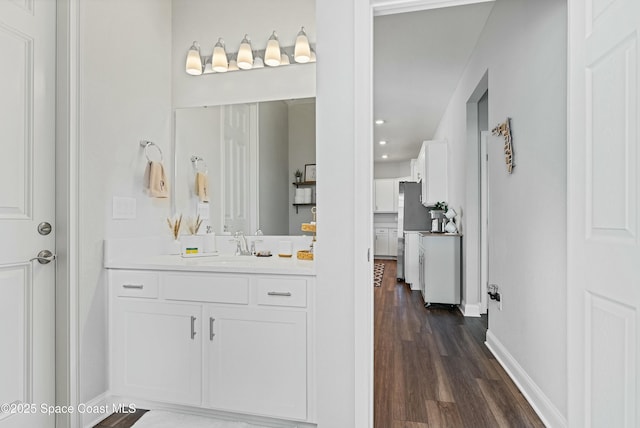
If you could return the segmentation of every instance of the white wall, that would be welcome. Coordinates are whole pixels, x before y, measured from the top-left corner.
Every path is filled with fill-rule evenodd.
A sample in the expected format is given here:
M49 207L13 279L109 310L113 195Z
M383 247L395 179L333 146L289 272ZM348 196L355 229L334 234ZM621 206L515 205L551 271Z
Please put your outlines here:
M289 103L289 152L288 177L293 183L295 170L300 169L303 173L303 179L304 181L305 164L316 164L316 106L315 99ZM308 222L312 220L312 215L309 206L299 207L297 214L293 205L294 199L294 193L292 189L289 193L288 215L289 221L287 233L291 235L298 235L302 234L300 229L303 222ZM312 197L315 201L316 193L316 188L312 186Z
M468 65L435 135L436 139L445 138L451 143L450 188L450 205L456 207L465 205L465 183L473 182L478 170L468 169L465 160L469 151L477 151L477 147L467 145L466 102L487 70L489 86L489 129L507 118L511 118L516 168L508 175L502 157L490 168L499 168L490 189L491 242L489 283L497 283L503 296L503 311L490 306L489 329L541 392L538 402L549 421L561 421L567 410L566 313L566 90L566 56L567 6L564 0L497 0ZM478 284L465 284L465 293L477 295ZM502 139L493 138L489 143L501 149ZM462 216L462 222L476 221ZM465 256L474 257L473 249Z
M169 212L169 200L152 200L142 193L142 179L146 161L139 145L139 140L146 139L156 142L164 152L165 160L171 159L171 0L114 0L106 2L101 0L81 0L80 7L79 91L80 95L79 116L80 178L79 201L79 299L78 306L80 346L80 401L84 403L107 390L107 337L106 290L102 265L102 243L105 237L129 237L167 234L165 218ZM134 197L137 203L137 220L111 220L111 202L113 196Z
M271 32L276 29L282 47L293 46L300 27L304 26L311 43L315 43L315 0L281 0L274 2L255 0L214 1L207 0L173 0L172 29L173 61L171 67L173 83L173 102L175 107L184 107L228 104L311 97L315 97L315 64L302 64L227 73L192 76L185 74L186 53L194 41L199 41L202 55L209 56L219 36L225 39L227 53L236 52L244 35L248 33L254 50L264 49Z
M388 162L380 161L374 163L374 178L388 178L411 177L411 163L410 159L405 161Z
M291 192L291 180L289 173L289 125L287 104L283 101L260 103L258 107L258 156L259 172L258 187L259 209L259 227L265 235L287 235L289 231L289 196Z

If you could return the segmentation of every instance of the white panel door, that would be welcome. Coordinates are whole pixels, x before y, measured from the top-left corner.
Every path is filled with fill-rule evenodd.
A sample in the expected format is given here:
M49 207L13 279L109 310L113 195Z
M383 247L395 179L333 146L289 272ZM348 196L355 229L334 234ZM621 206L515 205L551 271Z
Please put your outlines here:
M41 250L46 249L54 252L54 233L45 236L38 233L38 223L47 221L54 226L55 90L55 2L48 0L0 1L0 147L2 151L0 158L0 404L10 403L9 412L0 411L0 428L31 427L54 427L54 417L39 412L40 404L54 405L54 309L55 263L41 264L30 260ZM37 404L30 408L24 404Z
M211 307L208 317L209 330L206 334L207 358L208 381L205 389L208 393L207 406L232 411L284 418L305 419L307 415L307 355L306 312L296 311Z
M568 197L568 357L569 398L568 421L570 427L638 427L640 423L640 357L638 347L640 343L640 285L639 188L638 111L640 81L638 63L640 40L640 2L636 0L569 0L569 106Z
M256 112L255 107L247 104L239 104L222 107L222 123L223 155L224 161L223 166L224 194L223 203L224 220L223 230L230 232L242 231L248 234L256 230L256 219L258 210L257 187L256 183L257 175L257 153Z

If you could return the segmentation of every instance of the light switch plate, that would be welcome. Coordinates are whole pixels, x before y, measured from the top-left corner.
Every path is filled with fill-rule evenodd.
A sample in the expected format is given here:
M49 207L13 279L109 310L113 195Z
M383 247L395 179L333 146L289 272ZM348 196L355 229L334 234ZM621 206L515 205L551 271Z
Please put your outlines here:
M112 210L112 219L136 219L136 199L131 197L113 197Z

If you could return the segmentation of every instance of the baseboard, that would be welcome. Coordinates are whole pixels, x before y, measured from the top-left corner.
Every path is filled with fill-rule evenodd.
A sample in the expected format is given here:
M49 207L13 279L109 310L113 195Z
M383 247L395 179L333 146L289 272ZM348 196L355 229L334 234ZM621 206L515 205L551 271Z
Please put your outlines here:
M108 391L84 403L80 403L77 410L81 417L81 427L86 428L91 428L98 424L101 421L112 413L112 409L110 404Z
M480 309L480 305L478 304L473 304L461 303L463 304L459 305L460 310L465 317L479 317L481 316Z
M165 403L142 399L115 395L106 397L108 405L113 407L117 407L118 403L132 403L137 409L156 410L160 410L206 417L235 422L242 422L263 427L276 428L317 428L316 422L304 422L279 419L275 418L221 411L202 407L196 407L185 405ZM90 428L87 425L83 428Z
M547 427L560 428L567 428L567 423L566 419L514 358L490 330L487 330L486 339L486 345L516 385L542 421Z

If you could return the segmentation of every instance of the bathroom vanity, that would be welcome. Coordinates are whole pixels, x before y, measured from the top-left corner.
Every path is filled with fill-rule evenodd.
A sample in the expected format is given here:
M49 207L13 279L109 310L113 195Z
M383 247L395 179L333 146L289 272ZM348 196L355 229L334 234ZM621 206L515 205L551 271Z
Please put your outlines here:
M253 256L221 256L183 259L180 255L157 255L153 256L119 258L105 261L109 285L110 366L111 394L133 400L143 400L159 407L171 405L310 423L315 422L314 302L315 276L314 262L274 257L260 258Z

